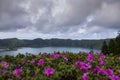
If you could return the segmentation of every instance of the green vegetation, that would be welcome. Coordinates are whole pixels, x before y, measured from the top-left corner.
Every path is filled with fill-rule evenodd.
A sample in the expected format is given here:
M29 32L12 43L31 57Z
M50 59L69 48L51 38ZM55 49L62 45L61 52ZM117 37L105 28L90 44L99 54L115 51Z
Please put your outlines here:
M9 48L11 50L21 47L80 47L85 48L100 49L101 48L101 44L102 44L104 40L78 40L64 39L40 39L40 38L32 40L20 40L16 38L11 38L13 39L1 39L0 42L0 48L6 48L4 49ZM110 39L106 39L107 43L109 40Z
M6 55L5 57L1 57L0 60L0 80L120 80L120 57L116 56L109 55L105 55L102 53L91 54L83 53L74 53L70 52L64 53L55 52L50 54L49 53L39 54L40 55L26 54L27 55L20 54L14 57L15 56L10 56Z
M102 46L101 51L106 54L109 54L114 53L114 55L116 55L120 54L120 34L114 39L110 39L110 42L109 40L108 45L106 41L104 41Z
M104 41L102 47L102 52L106 54L109 54L107 42L106 44L106 41Z

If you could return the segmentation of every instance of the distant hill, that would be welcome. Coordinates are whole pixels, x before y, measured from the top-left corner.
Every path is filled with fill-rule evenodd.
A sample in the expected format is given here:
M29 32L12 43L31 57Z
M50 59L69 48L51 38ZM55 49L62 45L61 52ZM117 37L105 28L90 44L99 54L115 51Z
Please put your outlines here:
M15 38L10 38L12 39L0 39L0 48L11 48L26 47L78 47L87 48L100 49L104 40L108 42L109 40L110 39L106 39L94 40L78 40L64 39L56 39L58 38L50 39L43 39L39 38L32 40L23 39L23 40Z

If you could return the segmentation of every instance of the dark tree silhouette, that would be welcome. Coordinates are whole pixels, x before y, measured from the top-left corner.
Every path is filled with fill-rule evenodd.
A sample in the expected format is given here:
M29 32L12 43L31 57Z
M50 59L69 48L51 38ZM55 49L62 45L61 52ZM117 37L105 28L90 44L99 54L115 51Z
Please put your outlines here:
M115 41L112 39L110 39L108 47L109 49L109 53L114 53L115 55L115 48L116 50L115 46L116 48Z
M101 49L104 54L109 54L108 47L108 46L106 42L107 41L104 41Z

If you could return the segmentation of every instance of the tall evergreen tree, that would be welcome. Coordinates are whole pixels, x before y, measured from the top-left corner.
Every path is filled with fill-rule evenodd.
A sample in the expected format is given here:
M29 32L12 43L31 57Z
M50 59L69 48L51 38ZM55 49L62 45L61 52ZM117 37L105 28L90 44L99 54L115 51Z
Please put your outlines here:
M108 46L106 42L107 41L104 41L101 49L104 54L109 54L108 47Z
M116 49L115 50L116 54L120 54L120 35L118 35L115 40L116 44L116 48L115 46Z
M109 53L111 53L115 54L115 48L116 50L115 46L116 48L115 42L112 38L109 42L108 49L109 47Z

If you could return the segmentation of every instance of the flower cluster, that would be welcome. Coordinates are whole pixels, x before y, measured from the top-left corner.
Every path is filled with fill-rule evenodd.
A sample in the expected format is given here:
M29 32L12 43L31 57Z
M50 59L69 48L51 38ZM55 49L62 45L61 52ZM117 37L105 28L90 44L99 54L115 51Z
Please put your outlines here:
M16 77L20 77L20 73L23 71L22 67L19 68L14 70L13 73Z
M43 59L39 59L41 60L38 60L38 65L41 66L44 64L44 60ZM32 60L32 62L33 62L33 61Z
M76 61L75 63L75 67L78 67L82 70L87 70L91 68L91 64L89 63L86 64L86 63L80 61Z
M56 59L57 59L61 56L55 52L51 54L52 57Z
M98 53L98 52L93 54L91 53L79 52L81 53L63 52L61 53L56 52L49 54L50 53L38 54L40 55L26 54L27 55L20 54L16 56L7 56L0 58L0 80L38 80L120 80L120 60L119 56L107 55L102 54L104 53Z
M52 68L45 68L44 71L47 76L51 76L50 75L54 74L54 69Z
M0 62L0 66L1 65L5 68L6 68L10 65L5 61L1 61L3 62Z

